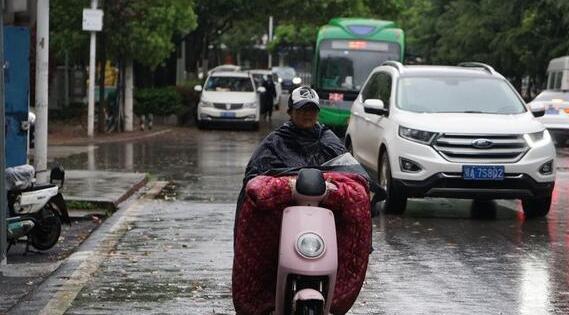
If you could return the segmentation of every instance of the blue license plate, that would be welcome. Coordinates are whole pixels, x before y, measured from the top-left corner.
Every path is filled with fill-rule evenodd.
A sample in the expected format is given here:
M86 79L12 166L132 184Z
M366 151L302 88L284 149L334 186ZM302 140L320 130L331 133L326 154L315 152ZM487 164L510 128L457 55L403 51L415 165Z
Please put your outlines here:
M235 117L235 113L233 112L222 112L221 115L221 117L228 118L233 118Z
M504 179L505 171L504 166L478 166L463 165L463 179L468 180L481 180L496 181L500 181Z

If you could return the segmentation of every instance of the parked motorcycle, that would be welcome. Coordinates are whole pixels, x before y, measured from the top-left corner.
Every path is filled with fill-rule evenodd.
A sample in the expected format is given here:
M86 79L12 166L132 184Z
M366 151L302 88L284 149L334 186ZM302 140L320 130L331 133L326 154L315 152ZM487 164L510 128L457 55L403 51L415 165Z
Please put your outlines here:
M22 165L6 169L6 184L8 207L7 231L9 248L26 235L26 253L30 245L39 250L47 250L55 246L61 234L62 222L71 224L65 202L59 190L63 187L65 176L64 168L56 167L51 170L49 184L35 184L35 171L32 165Z

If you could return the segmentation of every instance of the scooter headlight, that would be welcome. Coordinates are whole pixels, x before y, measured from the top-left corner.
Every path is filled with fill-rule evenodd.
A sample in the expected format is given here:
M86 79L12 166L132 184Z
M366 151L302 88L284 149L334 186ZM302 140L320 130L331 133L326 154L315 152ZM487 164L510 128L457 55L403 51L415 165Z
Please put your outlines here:
M296 245L296 249L299 254L304 257L312 259L320 257L324 253L325 249L325 245L323 239L318 235L314 233L310 232L309 233L305 233L300 236L297 241Z

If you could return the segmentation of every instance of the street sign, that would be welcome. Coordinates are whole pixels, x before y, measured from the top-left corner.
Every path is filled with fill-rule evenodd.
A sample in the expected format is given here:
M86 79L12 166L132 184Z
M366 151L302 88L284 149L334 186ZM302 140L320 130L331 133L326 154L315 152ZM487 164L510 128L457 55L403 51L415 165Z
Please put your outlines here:
M84 9L83 12L83 18L82 29L85 31L90 31L94 32L98 31L102 31L103 23L103 12L102 10L94 9Z

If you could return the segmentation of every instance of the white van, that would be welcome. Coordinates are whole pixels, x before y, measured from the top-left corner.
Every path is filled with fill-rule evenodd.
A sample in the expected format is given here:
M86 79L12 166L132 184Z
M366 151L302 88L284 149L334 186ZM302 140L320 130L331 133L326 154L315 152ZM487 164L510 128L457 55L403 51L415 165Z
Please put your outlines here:
M562 56L564 57L555 58L550 61L547 70L547 90L561 90L565 91L569 90L569 56Z

